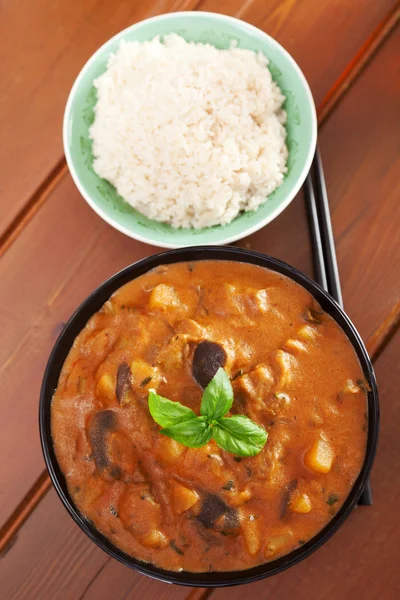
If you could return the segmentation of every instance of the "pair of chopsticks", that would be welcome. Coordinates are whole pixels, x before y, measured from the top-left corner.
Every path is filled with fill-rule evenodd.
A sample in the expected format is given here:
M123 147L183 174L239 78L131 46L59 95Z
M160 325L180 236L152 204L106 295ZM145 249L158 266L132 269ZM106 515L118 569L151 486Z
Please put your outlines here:
M327 193L320 152L317 146L311 169L305 181L305 193L313 255L315 279L336 301L343 308L343 301L340 283L337 261ZM372 493L369 479L357 503L366 506L372 505Z

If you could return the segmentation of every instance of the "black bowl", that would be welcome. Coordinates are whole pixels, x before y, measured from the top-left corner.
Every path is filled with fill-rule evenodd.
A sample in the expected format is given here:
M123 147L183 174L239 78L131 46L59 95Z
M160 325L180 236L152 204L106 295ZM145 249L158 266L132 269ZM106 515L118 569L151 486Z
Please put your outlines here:
M336 302L318 285L293 267L265 255L233 247L192 247L157 254L129 266L113 276L95 290L70 319L53 348L45 372L40 395L39 418L42 448L46 464L54 486L65 507L78 525L96 544L111 556L139 572L164 582L191 586L216 587L249 583L278 573L302 560L322 545L343 523L357 503L367 481L376 451L379 428L379 402L374 371L363 343L353 324ZM51 403L61 369L75 338L91 317L119 287L159 265L185 261L207 260L211 259L244 262L267 268L287 276L307 289L316 299L324 310L333 317L347 335L359 359L365 378L371 390L368 394L368 435L365 459L360 473L348 497L338 512L320 532L305 544L286 555L259 566L242 571L199 573L167 571L129 556L118 548L79 513L68 492L66 483L55 456L51 433Z

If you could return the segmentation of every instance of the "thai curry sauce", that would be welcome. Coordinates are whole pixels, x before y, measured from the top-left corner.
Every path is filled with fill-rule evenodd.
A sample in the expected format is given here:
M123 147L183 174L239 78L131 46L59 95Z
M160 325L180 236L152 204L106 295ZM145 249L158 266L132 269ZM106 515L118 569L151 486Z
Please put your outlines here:
M362 467L366 444L366 389L360 364L347 337L333 319L323 311L307 290L280 274L248 264L218 261L200 261L159 267L121 287L90 320L76 339L63 367L52 405L52 434L57 457L76 507L109 539L128 554L170 570L185 570L194 572L243 570L286 554L314 536L334 515L346 498ZM213 441L195 450L164 436L148 411L148 389L153 388L161 395L184 404L199 414L200 399L219 352L232 383L235 398L230 414L244 414L268 430L268 441L258 456L241 458L223 450Z

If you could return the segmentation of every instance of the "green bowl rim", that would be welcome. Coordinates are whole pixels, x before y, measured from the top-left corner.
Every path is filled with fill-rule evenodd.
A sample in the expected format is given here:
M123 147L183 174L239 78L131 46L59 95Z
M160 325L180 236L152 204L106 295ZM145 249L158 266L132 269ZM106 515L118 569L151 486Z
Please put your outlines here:
M116 222L103 211L91 197L82 184L75 170L73 158L70 152L68 143L69 135L69 124L71 116L73 100L81 82L87 71L108 44L120 38L140 25L161 20L172 20L178 17L198 18L204 16L209 17L214 20L233 23L238 27L257 34L265 38L283 54L297 73L304 87L311 112L311 141L303 168L296 182L284 201L279 204L274 211L256 224L234 235L225 237L213 242L213 245L229 244L252 234L259 230L272 221L283 212L296 196L304 182L310 169L315 152L317 140L317 118L314 100L308 83L301 69L288 51L269 35L260 29L240 19L222 14L203 11L178 11L159 15L139 21L127 27L103 43L87 61L82 68L75 80L69 93L64 113L63 124L63 144L66 161L73 180L79 192L92 209L107 223L125 235L144 243L172 249L181 248L182 244L175 244L157 240L153 240L151 236L143 236ZM199 241L199 245L204 245L204 241Z

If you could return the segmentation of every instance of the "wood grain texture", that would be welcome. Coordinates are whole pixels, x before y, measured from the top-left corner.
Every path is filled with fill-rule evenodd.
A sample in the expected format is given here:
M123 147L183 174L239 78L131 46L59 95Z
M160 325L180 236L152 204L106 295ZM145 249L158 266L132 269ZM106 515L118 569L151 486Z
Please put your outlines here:
M194 588L189 594L186 600L208 600L208 597L209 599L213 592L214 591L210 588Z
M0 556L13 542L16 537L19 530L51 487L51 482L47 470L44 470L27 493L22 499L0 529Z
M52 490L43 500L18 534L18 540L0 560L1 597L5 600L98 600L137 598L145 600L183 600L190 593L187 588L168 585L146 578L116 562L94 545L91 541L73 522Z
M191 592L191 588L184 588L179 586L153 582L150 583L149 579L143 576L136 574L131 570L113 559L109 559L106 563L101 571L93 580L90 586L83 597L86 600L119 600L134 599L153 600L161 598L163 600L178 600L182 599L191 600L204 600L202 590L192 590L194 598L190 598Z
M104 279L125 265L156 251L149 247L126 238L103 223L83 202L70 178L62 178L46 202L3 257L0 263L0 300L2 308L2 343L0 349L0 389L3 412L8 417L0 422L0 478L2 492L0 496L0 523L5 521L42 472L43 466L37 431L37 401L42 375L49 352L63 324L83 298ZM335 223L341 228L352 219L356 219L363 237L371 221L379 220L384 206L389 228L394 226L389 216L392 210L398 210L392 193L383 203L368 202L369 210L364 210L363 165L367 171L371 170L370 162L363 163L364 150L370 143L369 136L380 128L379 118L386 123L393 119L396 100L383 93L381 88L374 98L379 107L376 118L376 128L361 127L356 144L350 140L346 145L347 155L342 147L342 133L357 122L352 112L353 123L341 122L341 110L347 115L345 103L336 116L332 135L333 147L322 130L323 152L328 179L329 192L334 210ZM375 292L375 304L369 313L371 320L365 320L366 311L357 294L370 295L368 280L362 278L364 271L370 268L371 250L366 254L356 245L348 255L351 236L343 238L339 247L339 256L344 277L351 277L347 264L354 252L368 261L366 266L357 258L360 275L344 285L346 306L366 337L380 325L391 305L396 289L392 271L386 275L385 267L377 269L380 286ZM241 243L279 257L311 274L311 265L304 207L298 197L287 210L267 228ZM350 178L358 171L358 179L352 183L352 197L349 210L341 201L343 195L342 180L333 175L343 169ZM382 157L382 167L386 169L393 159L393 151L382 137L375 140L376 148L368 155L372 160L375 153ZM389 81L382 80L381 86L391 85L390 70L393 66L392 50L388 49L377 68ZM380 186L392 184L394 166L388 181L380 171L380 179L368 182L372 198ZM367 70L360 80L364 95L372 81ZM386 244L381 247L379 257L387 253L391 237L386 237ZM355 106L360 104L355 88L351 95ZM394 266L395 253L391 254L386 264ZM19 431L25 442L21 447L15 431ZM394 129L387 134L392 142ZM383 295L380 303L379 289ZM359 286L359 277L364 287Z
M197 0L153 0L128 2L124 0L84 0L80 1L60 0L53 2L46 0L7 0L0 5L0 46L7 59L0 62L0 170L2 174L0 185L1 200L0 231L2 235L63 157L61 133L63 111L69 91L76 76L86 61L96 49L116 33L133 23L148 17L167 12L195 8Z
M4 418L0 423L0 524L31 486L43 468L37 433L37 398L44 365L51 347L64 322L79 302L102 280L123 266L156 250L130 240L111 229L95 216L78 195L70 179L67 175L61 179L35 216L7 252L0 263L3 342L0 348L0 388ZM399 100L399 92L393 99L386 91L393 88L395 46L398 38L391 38L374 63L365 72L348 97L353 108L348 108L346 99L322 131L322 138L329 126L333 127L332 144L327 136L322 148L331 201L334 209L334 228L340 236L339 258L347 309L356 320L365 336L379 330L382 322L392 312L398 284L395 267L398 256L394 253L386 260L395 241L394 221L396 217L395 193L392 189L396 164L394 160L394 129L388 132L388 126L396 117L395 107ZM0 563L0 579L7 582L6 598L100 598L104 588L119 597L158 597L146 595L148 587L129 579L131 572L112 561L98 561L95 553L105 556L83 536L65 513L52 491L38 507L22 529L16 542ZM305 227L303 202L298 197L288 210L266 229L242 242L256 249L267 251L310 272L309 242ZM371 262L379 272L374 275L373 306L369 308L369 279L362 276L360 285L352 270L354 256L359 270L372 269ZM364 99L370 96L376 77L380 83L373 96L373 111L369 112ZM343 150L342 136L350 137L349 130L359 143ZM377 220L389 235L367 234ZM366 123L374 122L374 127L355 127L360 113ZM387 192L383 203L364 200ZM397 584L392 572L384 571L393 585ZM17 429L25 442L22 446L15 434ZM345 185L335 174L344 171ZM356 521L354 537L363 526ZM370 320L364 318L364 310L370 310ZM366 239L371 240L366 250L362 242ZM47 519L51 524L52 535L47 529ZM60 530L61 515L66 519ZM376 166L375 155L382 157ZM30 563L33 555L36 561L35 566ZM292 588L297 593L297 579ZM108 581L116 583L107 589ZM35 528L31 520L37 517ZM369 184L364 187L365 175ZM383 133L378 135L382 123Z
M394 6L392 10L383 21L380 21L370 35L360 47L357 52L336 81L334 85L319 105L319 117L323 122L336 106L348 89L359 75L366 65L368 65L383 43L397 26L400 20L400 7L399 3Z
M400 299L400 179L400 140L396 126L400 101L400 64L398 58L400 46L400 28L397 28L371 64L363 74L321 131L320 142L331 205L333 223L345 306L349 315L366 340L370 339L389 313L397 318Z
M9 58L0 65L0 130L3 142L0 146L0 168L3 174L0 184L2 208L0 215L0 237L10 234L10 226L18 227L18 223L42 196L35 193L62 160L61 122L66 99L74 78L93 51L115 33L132 23L152 15L170 11L197 8L234 15L260 27L275 37L292 53L308 77L318 104L374 28L396 6L396 0L354 0L350 3L345 0L331 0L328 4L313 0L276 0L266 3L261 0L206 0L200 4L197 0L152 0L148 2L93 0L71 3L67 0L60 0L50 4L45 0L12 2L8 0L0 7L0 43ZM7 52L11 46L15 52ZM340 44L336 43L340 34Z
M400 299L400 233L398 225L400 220L400 184L398 176L400 169L400 140L395 126L400 100L398 49L400 45L400 30L396 29L372 63L362 74L336 110L321 129L319 137L332 215L345 308L366 341L369 341L369 350L374 353L384 334L382 327L387 331L399 319ZM306 254L310 259L304 209L296 199L288 209L266 228L241 242L259 251L277 255L304 270ZM309 259L306 270L310 272L311 264Z
M198 10L206 10L234 15L260 28L273 37L290 52L305 74L310 84L317 106L321 103L325 96L379 23L385 20L386 16L398 5L397 1L354 0L350 2L343 0L329 0L329 2L318 2L318 0L272 0L267 2L247 0L222 0L216 4L214 0L204 0L197 5Z
M381 428L380 441L371 479L374 501L373 507L357 507L341 529L320 549L300 564L277 576L262 582L228 590L220 590L213 593L212 600L241 600L245 598L257 598L261 600L286 600L293 597L297 600L352 600L359 598L366 600L394 600L400 596L400 571L398 567L400 540L400 520L398 516L398 508L400 500L400 439L398 435L398 412L397 403L400 375L398 364L400 353L400 337L399 332L377 361L376 370L381 399Z

